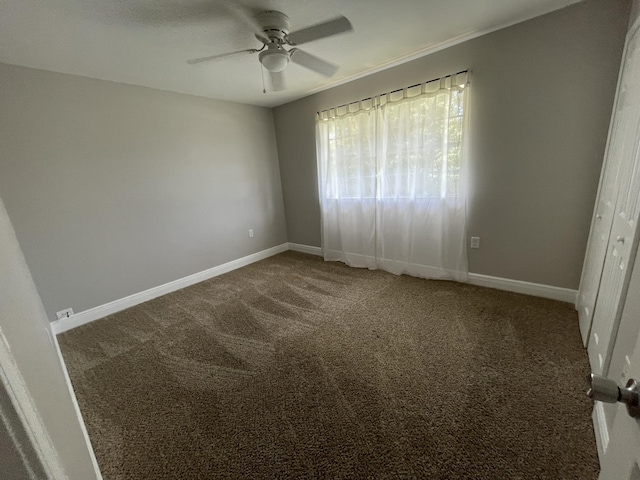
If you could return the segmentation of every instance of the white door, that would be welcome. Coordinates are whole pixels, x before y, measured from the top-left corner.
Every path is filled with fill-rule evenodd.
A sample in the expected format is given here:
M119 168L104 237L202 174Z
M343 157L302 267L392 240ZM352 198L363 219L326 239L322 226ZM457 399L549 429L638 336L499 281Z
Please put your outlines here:
M584 346L588 344L595 305L601 281L602 271L613 222L617 191L617 183L622 156L621 151L625 143L629 138L628 128L630 112L634 99L629 97L629 83L633 81L633 75L640 76L640 72L634 70L629 66L630 62L638 53L637 37L629 35L625 47L624 60L621 67L603 165L582 274L577 302L580 329ZM640 91L635 93L640 96Z
M629 417L625 405L618 402L613 427L610 432L610 440L601 465L601 472L599 480L640 480L640 419ZM624 309L622 322L631 322L640 323L640 261L636 261L636 266ZM638 336L634 351L629 353L630 360L625 377L640 380L640 336Z
M636 235L640 200L638 196L640 188L640 32L637 22L628 35L613 117L607 156L595 214L578 302L582 333L589 335L587 345L591 367L594 373L606 375L619 323L630 275L628 264L634 260L637 243Z

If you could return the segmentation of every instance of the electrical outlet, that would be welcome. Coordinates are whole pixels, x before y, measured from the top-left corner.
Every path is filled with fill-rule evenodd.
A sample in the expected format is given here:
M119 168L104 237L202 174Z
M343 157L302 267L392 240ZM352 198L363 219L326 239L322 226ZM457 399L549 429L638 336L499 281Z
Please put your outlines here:
M253 238L254 237L254 233L253 229L249 229L248 232L250 238Z
M470 243L471 248L477 249L480 248L480 237L471 237L471 245Z
M57 319L68 318L74 314L73 310L72 308L69 308L56 312Z

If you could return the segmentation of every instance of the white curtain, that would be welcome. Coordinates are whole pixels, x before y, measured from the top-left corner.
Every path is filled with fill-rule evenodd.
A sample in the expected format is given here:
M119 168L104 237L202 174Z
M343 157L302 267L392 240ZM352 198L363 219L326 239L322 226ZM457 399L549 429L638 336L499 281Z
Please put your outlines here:
M445 278L466 281L468 276L466 248L466 151L469 83L466 72L399 91L319 113L316 124L319 188L322 219L322 243L325 260L342 261L354 267L380 268L396 274L407 274L429 278Z

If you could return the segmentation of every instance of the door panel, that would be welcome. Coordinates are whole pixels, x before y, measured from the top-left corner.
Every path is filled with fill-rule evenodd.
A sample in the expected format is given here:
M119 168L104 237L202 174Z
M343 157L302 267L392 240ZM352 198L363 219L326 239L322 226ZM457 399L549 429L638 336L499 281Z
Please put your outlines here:
M626 222L624 212L620 211L615 216L604 266L598 299L595 310L590 343L588 349L591 366L594 372L603 375L607 375L612 350L617 332L624 299L626 295L629 272L628 263L631 257L632 246L636 230Z
M624 156L625 146L629 143L632 133L629 127L633 124L634 108L633 101L640 101L640 90L631 90L632 97L629 96L631 86L640 79L640 72L636 65L639 45L638 35L628 37L617 90L601 177L581 280L577 304L580 322L580 329L584 345L587 347L599 288L611 230L613 223L622 160ZM639 112L635 112L636 118Z
M611 166L605 173L601 190L596 207L592 228L583 270L578 298L577 307L583 344L587 347L598 291L600 286L601 276L614 214L612 192L612 187L617 171L617 166Z
M578 301L578 307L583 338L588 335L587 347L593 373L606 374L610 360L611 352L618 329L622 306L630 277L628 263L635 258L637 216L640 209L638 194L640 190L640 178L638 164L638 156L640 140L640 34L637 28L628 37L613 116L608 149L585 265Z

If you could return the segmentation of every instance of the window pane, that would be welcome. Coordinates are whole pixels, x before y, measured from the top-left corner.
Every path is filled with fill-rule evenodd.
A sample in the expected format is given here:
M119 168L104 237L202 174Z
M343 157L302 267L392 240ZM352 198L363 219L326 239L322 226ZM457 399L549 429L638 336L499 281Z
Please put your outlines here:
M465 89L455 88L448 90L442 90L434 95L425 95L385 104L377 110L364 111L328 120L329 125L328 180L332 187L325 189L325 194L332 198L375 198L378 185L378 196L382 198L418 198L456 196L459 192L463 131L464 100Z

